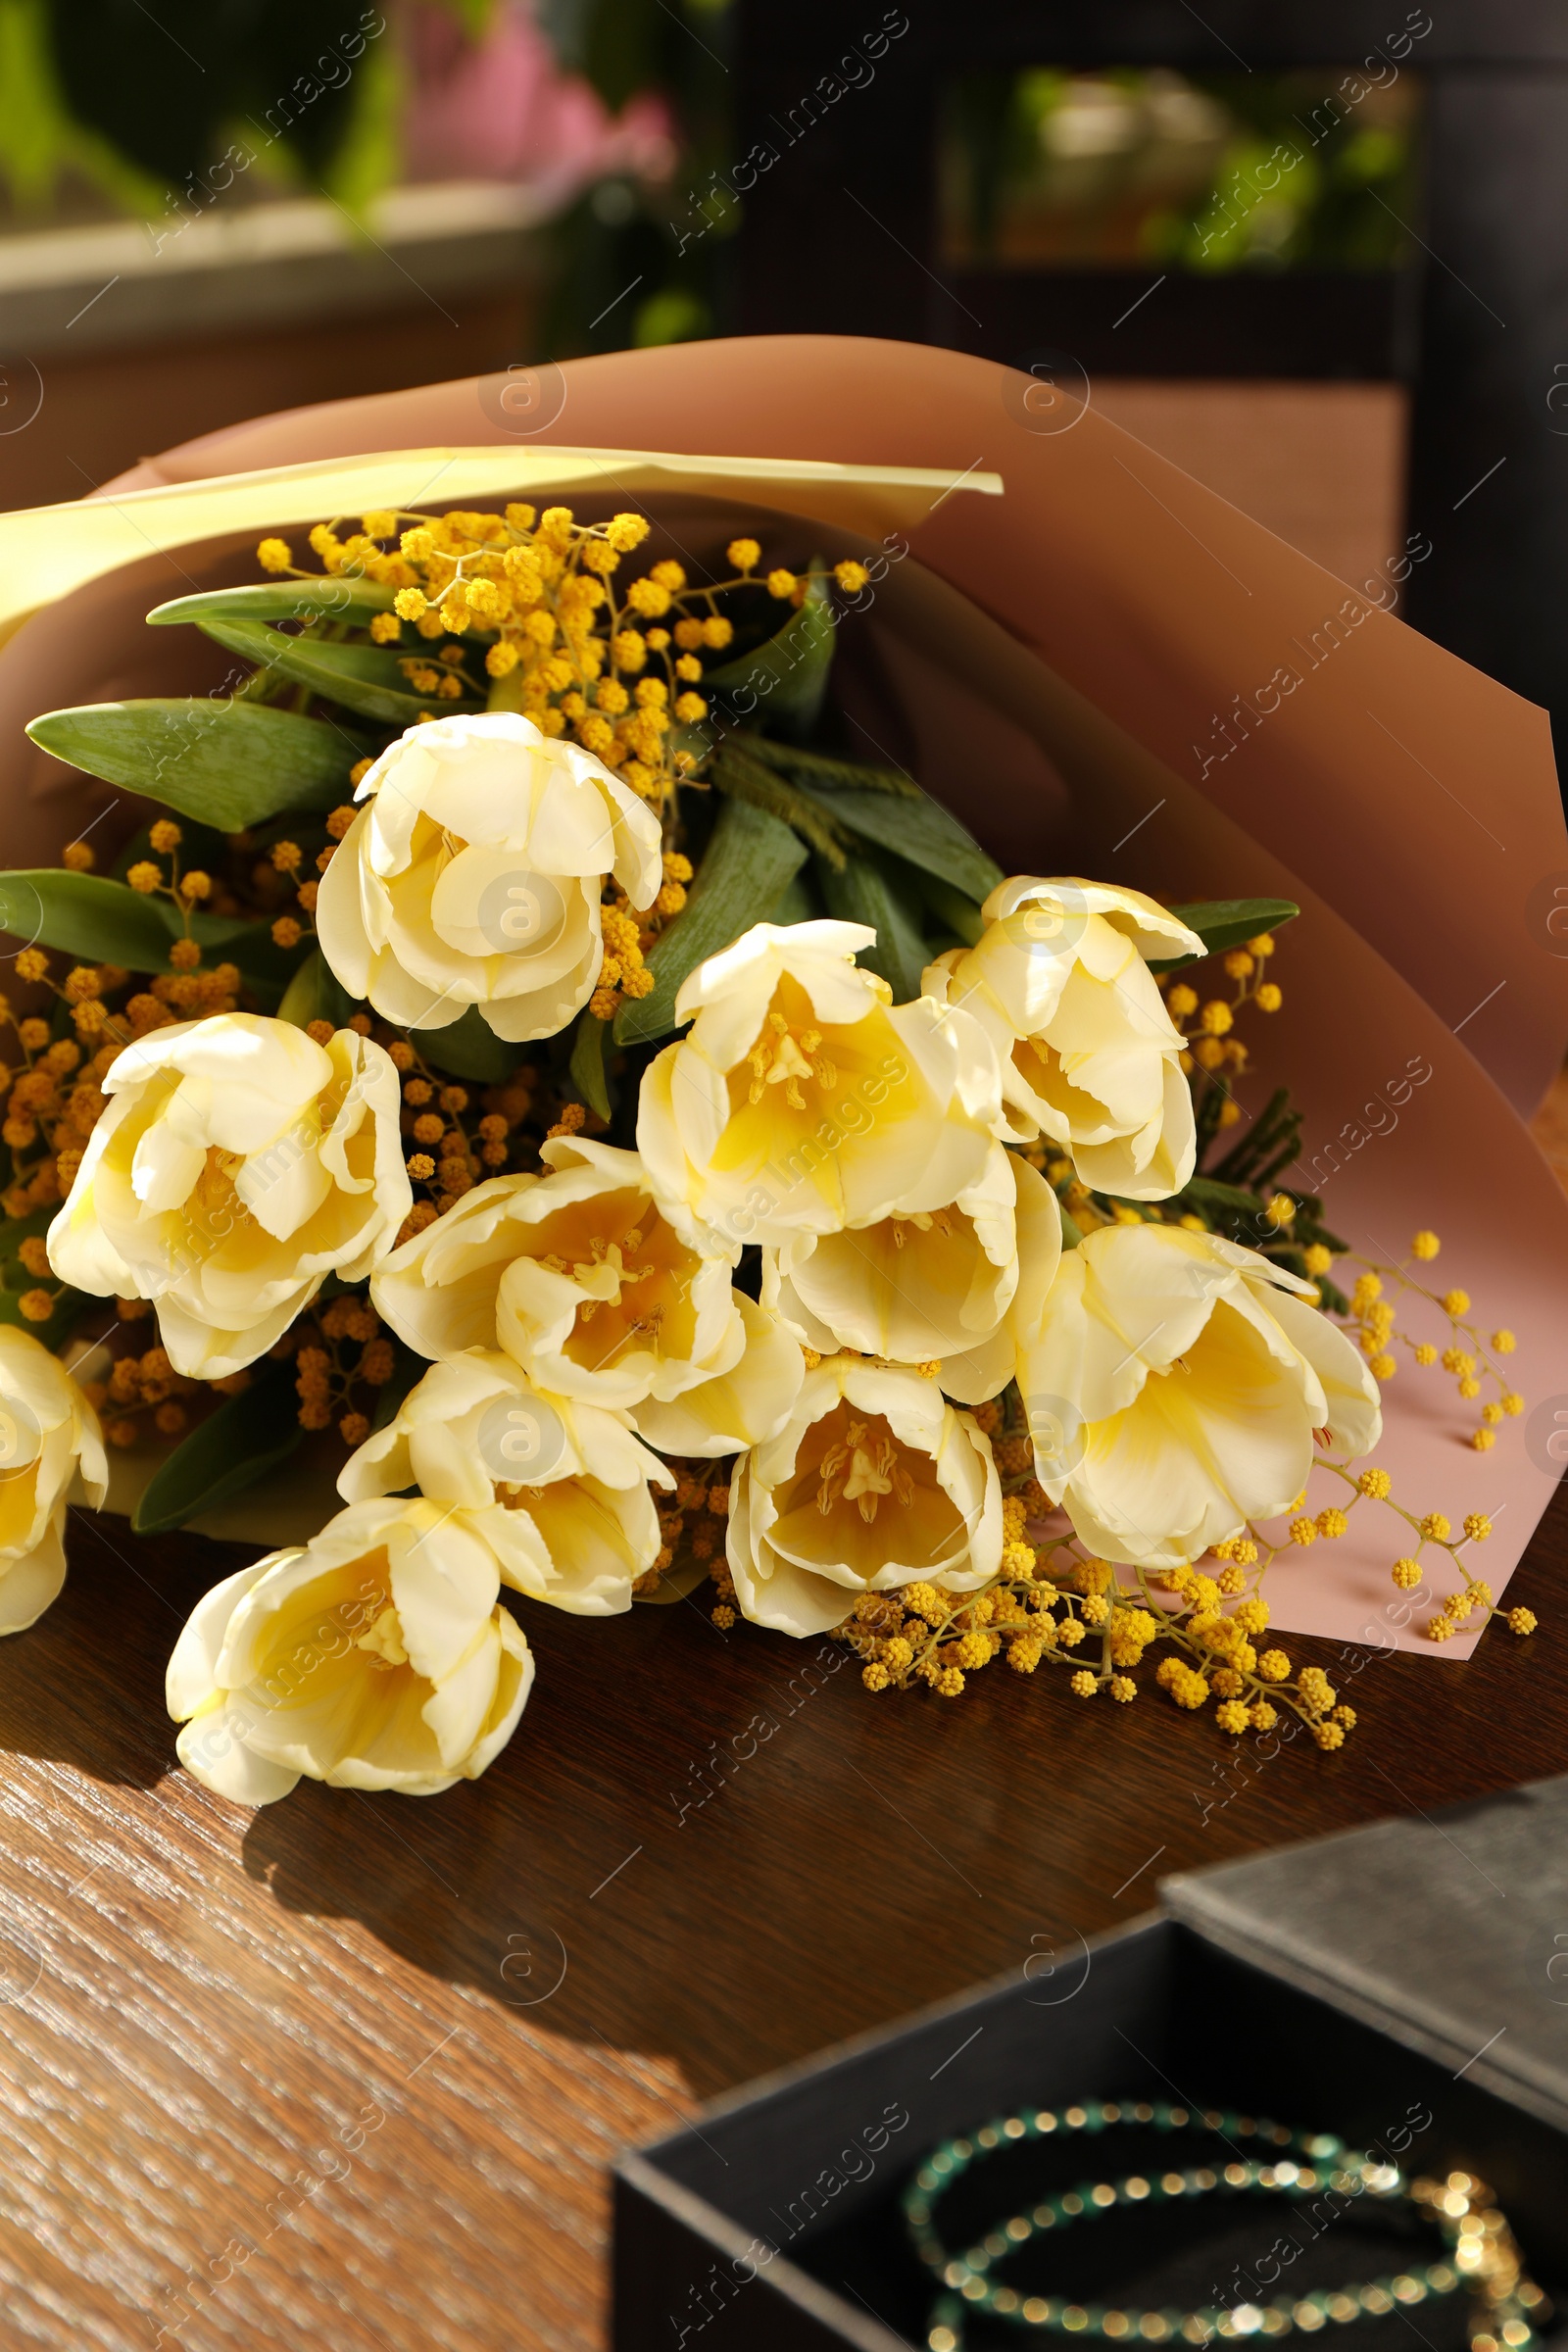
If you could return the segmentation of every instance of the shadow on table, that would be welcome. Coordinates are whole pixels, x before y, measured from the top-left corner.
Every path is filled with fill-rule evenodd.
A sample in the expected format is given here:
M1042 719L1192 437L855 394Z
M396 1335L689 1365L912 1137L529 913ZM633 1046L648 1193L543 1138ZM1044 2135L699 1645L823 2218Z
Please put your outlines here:
M305 1787L254 1818L244 1837L245 1865L290 1909L355 1917L432 1977L463 1983L529 2024L582 2042L669 2054L704 2094L972 1979L1030 1957L1032 1934L1055 1932L1074 1950L1078 1917L1053 1913L1042 1884L1058 1833L1019 1802L1018 1780L1046 1772L1053 1717L1010 1676L952 1710L869 1699L848 1655L825 1642L795 1643L743 1627L723 1637L699 1608L642 1609L607 1623L522 1610L539 1664L533 1695L512 1746L483 1779L426 1803ZM1152 1838L1119 1869L1120 1831L1106 1848L1107 1891L1160 1840ZM1061 1793L1090 1759L1058 1760ZM1104 1895L1068 1897L1089 1916Z
M1177 1716L1152 1690L1134 1707L1083 1706L1053 1678L987 1673L953 1705L924 1693L866 1695L847 1652L740 1626L720 1634L698 1601L593 1622L518 1602L539 1667L519 1731L486 1776L425 1802L300 1785L285 1801L247 1816L178 1774L162 1687L170 1648L198 1595L250 1555L191 1537L143 1539L88 1513L73 1513L67 1590L27 1637L0 1645L0 1749L56 1761L105 1785L151 1790L195 1856L237 1847L246 1874L288 1913L358 1923L375 1943L531 2028L592 2047L667 2055L703 2094L995 1974L1068 1969L1086 1937L1148 1907L1160 1875L1398 1811L1452 1801L1562 1767L1555 1627L1549 1616L1526 1651L1493 1635L1466 1666L1404 1657L1371 1663L1355 1689L1363 1725L1344 1757L1294 1753L1245 1765L1207 1723ZM1545 1612L1568 1534L1568 1496L1549 1513L1516 1594ZM1341 1671L1327 1648L1298 1645Z
M192 1603L216 1578L211 1547L186 1538L133 1539L123 1522L74 1507L67 1515L68 1577L62 1594L35 1625L0 1645L0 1749L67 1765L106 1785L151 1789L175 1766L174 1732L163 1698L166 1661ZM229 1573L246 1555L237 1551L216 1574Z

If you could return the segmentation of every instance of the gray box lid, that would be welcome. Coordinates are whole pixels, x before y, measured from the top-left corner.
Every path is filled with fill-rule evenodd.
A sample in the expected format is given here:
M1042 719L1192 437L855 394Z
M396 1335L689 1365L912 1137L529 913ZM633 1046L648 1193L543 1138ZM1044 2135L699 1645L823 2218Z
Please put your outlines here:
M1410 1815L1161 1882L1160 1893L1171 1914L1224 1948L1280 1976L1563 2132L1568 2130L1568 1776L1524 1786L1432 1815Z

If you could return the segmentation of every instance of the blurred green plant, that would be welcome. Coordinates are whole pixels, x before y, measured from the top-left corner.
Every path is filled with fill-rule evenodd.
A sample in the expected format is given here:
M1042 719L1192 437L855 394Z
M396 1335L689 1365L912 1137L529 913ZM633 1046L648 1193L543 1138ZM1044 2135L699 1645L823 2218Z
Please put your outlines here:
M320 188L356 217L399 175L406 70L393 25L401 0L158 0L156 16L133 0L0 0L0 182L22 219L55 217L83 191L151 221L194 218L243 172L275 190ZM731 0L539 0L539 18L564 71L581 73L613 115L645 91L662 97L675 129L678 194L619 176L584 191L553 224L540 348L559 356L689 339L712 332L739 206L731 198L703 212L709 227L687 254L668 215L700 206L702 184L729 162L728 39ZM421 0L448 7L476 41L493 22L496 0Z
M729 163L732 138L727 56L733 12L730 0L544 0L540 18L565 70L582 73L613 114L641 91L657 93L670 110L678 150L676 176L668 191L615 178L586 192L555 226L551 290L542 326L541 346L559 358L701 338L711 333L722 311L729 243L740 223L740 204L728 196L703 210L710 231L685 253L669 213L694 214L703 204L703 184Z
M48 214L74 179L122 209L154 220L179 205L204 207L240 172L253 169L278 186L320 187L354 212L397 174L402 74L386 12L369 0L160 0L156 16L131 0L0 0L0 172L18 214ZM482 30L492 0L445 0L474 32Z
M1304 267L1373 271L1397 266L1408 239L1396 218L1414 198L1419 123L1419 78L1404 73L1377 87L1332 72L1185 77L1168 71L1110 70L1089 74L1043 67L1015 73L989 71L960 75L947 106L942 144L943 241L950 258L985 266L1131 265L1148 261L1203 272Z

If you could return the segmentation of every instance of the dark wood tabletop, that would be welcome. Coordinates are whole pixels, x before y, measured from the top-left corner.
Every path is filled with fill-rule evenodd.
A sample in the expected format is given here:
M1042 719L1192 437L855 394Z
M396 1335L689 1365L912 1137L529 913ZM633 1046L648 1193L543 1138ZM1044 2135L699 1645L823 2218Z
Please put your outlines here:
M741 1627L722 1635L695 1603L592 1623L522 1603L540 1672L514 1743L483 1780L427 1802L301 1787L284 1802L250 1815L179 1772L161 1695L170 1643L198 1593L246 1555L194 1538L134 1541L122 1522L74 1513L68 1591L36 1629L0 1648L0 1740L10 1756L0 1852L0 2195L7 2345L208 2348L331 2345L336 2352L521 2352L604 2341L608 2163L622 2142L659 2133L711 2092L1138 1914L1161 1875L1386 1814L1431 1808L1568 1766L1564 1631L1552 1608L1568 1564L1568 1509L1558 1497L1510 1592L1544 1620L1528 1642L1494 1627L1470 1663L1396 1655L1348 1676L1330 1648L1303 1642L1353 1695L1362 1724L1340 1754L1299 1745L1250 1769L1208 1721L1180 1716L1152 1686L1127 1708L1075 1700L1060 1674L981 1676L959 1701L863 1692L854 1671L805 1673L821 1648ZM705 1803L697 1799L714 1741L732 1760Z

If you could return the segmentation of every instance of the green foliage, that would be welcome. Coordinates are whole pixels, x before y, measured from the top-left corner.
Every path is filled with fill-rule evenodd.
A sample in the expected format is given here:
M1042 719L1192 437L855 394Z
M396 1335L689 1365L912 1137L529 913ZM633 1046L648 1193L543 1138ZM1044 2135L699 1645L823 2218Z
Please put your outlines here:
M131 1526L137 1534L161 1533L183 1526L192 1518L238 1494L283 1462L298 1447L302 1435L291 1364L264 1359L245 1392L227 1397L187 1435L158 1468L132 1513Z
M804 869L791 878L763 919L777 926L787 926L821 918L826 910L813 885L808 869Z
M1299 913L1299 907L1290 901L1258 898L1204 902L1169 907L1168 912L1203 939L1205 955L1221 954L1244 944L1250 938L1282 927ZM1152 960L1150 968L1158 971L1182 968L1199 960L1195 956Z
M344 1026L358 1004L339 983L318 949L306 954L290 979L277 1007L277 1017L305 1029L315 1020L325 1019L336 1029Z
M155 607L146 616L149 626L199 624L215 619L335 621L362 624L377 612L391 609L394 591L380 583L365 579L322 575L305 580L278 578L185 596Z
M748 653L705 673L703 688L734 721L791 737L805 737L818 720L826 691L837 635L830 595L821 573L814 570L804 601L773 635Z
M583 1102L607 1122L612 1116L611 1093L606 1066L606 1024L585 1008L578 1017L569 1065L569 1075Z
M401 121L409 95L409 76L402 57L391 41L378 41L367 50L352 84L346 123L323 176L323 190L358 221L377 194L400 179L403 162ZM470 8L465 13L479 20L487 11Z
M350 129L356 106L355 88L374 45L361 0L229 0L219 9L206 0L160 0L155 18L119 0L54 0L49 12L54 72L74 121L164 190L182 192L188 206L200 209L221 159L236 152L248 159L239 169L283 167L319 186Z
M754 757L820 788L839 787L886 792L895 796L917 800L923 797L920 786L903 771L833 755L753 734L747 738L747 749Z
M708 775L714 790L730 798L741 800L791 825L829 866L842 870L850 835L831 813L780 776L749 757L749 748L758 738L728 736L712 760Z
M55 867L0 873L0 928L26 942L69 954L88 962L115 962L132 970L158 972L167 969L170 944L182 933L178 915L169 899L144 896L106 877ZM190 931L202 946L233 955L237 945L254 945L253 935L268 928L242 919L192 915Z
M965 946L976 945L986 928L980 904L958 889L930 872L922 872L919 877L920 893L930 913Z
M424 1060L452 1076L486 1085L503 1083L525 1056L526 1048L498 1038L484 1021L478 1004L470 1005L458 1021L442 1028L411 1030L410 1037Z
M822 859L817 865L816 880L829 913L839 919L871 925L877 933L876 945L860 951L856 960L888 981L899 1004L919 996L922 971L930 958L922 931L922 906L917 893L898 871L897 861L872 850L853 853L839 869Z
M1167 1219L1195 1211L1212 1231L1261 1253L1299 1277L1306 1278L1305 1251L1316 1245L1342 1255L1348 1245L1324 1225L1321 1200L1314 1192L1295 1189L1283 1178L1298 1158L1303 1116L1282 1086L1228 1152L1191 1180L1181 1195L1161 1207ZM1201 1090L1198 1103L1199 1157L1201 1162L1217 1129L1219 1109L1227 1098L1225 1088L1211 1082ZM1295 1202L1296 1215L1288 1226L1276 1227L1266 1214L1267 1201L1281 1192ZM1344 1312L1344 1297L1335 1285L1319 1274L1309 1277L1317 1284L1323 1302L1335 1312Z
M476 700L446 702L416 693L409 684L397 652L382 647L334 643L311 635L287 636L263 621L212 615L198 622L204 633L232 652L379 724L406 730L425 714L445 714L479 708Z
M25 730L32 741L59 759L224 832L243 830L286 809L328 810L348 797L350 769L375 748L345 729L241 699L157 698L58 710L33 719Z
M824 810L857 833L936 878L956 887L966 898L980 903L1004 879L1001 870L960 823L935 800L922 793L917 800L895 798L881 791L821 790L802 787Z
M49 44L47 0L0 0L0 165L15 203L24 210L38 208L50 198L67 152L68 121L55 76Z
M625 1001L615 1020L615 1040L622 1045L663 1037L675 1028L675 1002L681 983L697 965L732 943L770 909L807 858L807 848L790 825L749 802L729 798L723 802L707 851L690 889L687 904L655 944L646 960L657 984L647 997Z

